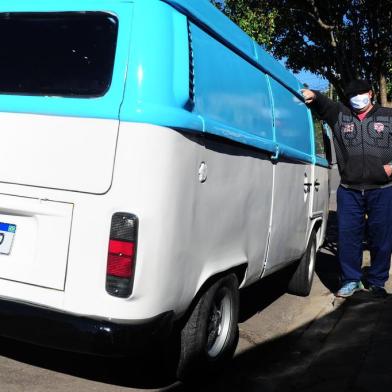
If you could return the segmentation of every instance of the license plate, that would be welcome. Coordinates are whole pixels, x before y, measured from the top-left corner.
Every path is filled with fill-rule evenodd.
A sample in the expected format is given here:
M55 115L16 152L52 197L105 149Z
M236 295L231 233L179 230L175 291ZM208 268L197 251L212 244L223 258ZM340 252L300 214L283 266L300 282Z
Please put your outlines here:
M16 225L13 224L3 223L0 222L0 254L2 254L9 255L11 250L12 245L16 231Z

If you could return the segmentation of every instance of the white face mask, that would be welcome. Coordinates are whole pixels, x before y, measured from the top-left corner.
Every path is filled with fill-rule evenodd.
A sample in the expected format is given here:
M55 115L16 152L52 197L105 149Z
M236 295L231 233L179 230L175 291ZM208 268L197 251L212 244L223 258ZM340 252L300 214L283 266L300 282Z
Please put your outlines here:
M367 93L363 93L365 94L360 94L350 98L350 103L353 109L358 110L360 110L366 107L370 102L369 94Z

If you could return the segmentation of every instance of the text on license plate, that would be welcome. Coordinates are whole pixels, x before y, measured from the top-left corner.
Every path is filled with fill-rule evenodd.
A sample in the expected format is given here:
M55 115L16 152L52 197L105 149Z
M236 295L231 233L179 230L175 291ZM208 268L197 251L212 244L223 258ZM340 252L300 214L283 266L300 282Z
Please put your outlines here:
M2 254L9 255L11 250L12 245L16 231L16 225L12 224L4 223L0 222L0 254Z

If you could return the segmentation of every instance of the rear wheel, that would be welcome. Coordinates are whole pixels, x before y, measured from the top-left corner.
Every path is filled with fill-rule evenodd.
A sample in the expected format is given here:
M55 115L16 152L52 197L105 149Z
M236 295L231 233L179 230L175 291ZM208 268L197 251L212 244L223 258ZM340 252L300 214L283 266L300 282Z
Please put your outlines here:
M238 321L239 299L238 281L235 274L230 274L220 279L207 289L199 299L184 327L181 332L181 339L180 354L177 371L177 377L181 380L191 379L195 376L200 376L200 371L207 372L218 370L225 362L231 358L235 350L238 338Z
M310 293L314 276L317 249L316 236L316 232L313 231L310 237L307 248L303 256L300 260L295 271L290 280L288 287L288 291L289 293L301 296L306 296Z

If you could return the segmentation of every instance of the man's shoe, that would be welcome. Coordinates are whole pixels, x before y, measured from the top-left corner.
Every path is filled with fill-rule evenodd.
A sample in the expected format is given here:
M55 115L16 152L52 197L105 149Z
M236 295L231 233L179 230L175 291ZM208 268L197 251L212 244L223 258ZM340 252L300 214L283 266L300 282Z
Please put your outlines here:
M372 285L369 286L369 291L374 298L386 298L388 294L387 293L384 287L383 287Z
M355 281L353 282L349 282L344 284L339 290L336 294L337 297L341 297L344 298L352 296L355 292L364 290L364 287L361 281Z

